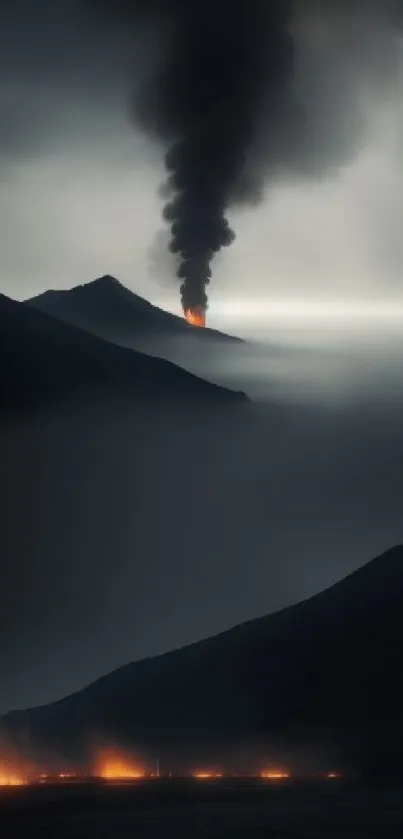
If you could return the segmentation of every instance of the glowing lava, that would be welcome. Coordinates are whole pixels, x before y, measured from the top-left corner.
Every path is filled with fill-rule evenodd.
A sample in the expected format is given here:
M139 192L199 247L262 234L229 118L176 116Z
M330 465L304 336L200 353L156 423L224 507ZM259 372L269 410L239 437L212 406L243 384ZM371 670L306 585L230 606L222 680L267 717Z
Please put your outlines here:
M3 774L3 771L0 770L0 787L9 786L22 786L26 784L25 779L20 776L12 774Z
M194 309L185 309L184 314L185 318L189 324L198 327L204 328L206 325L206 313L204 309L200 308L196 308Z
M145 774L144 770L132 761L132 759L121 752L113 749L106 749L99 754L95 771L96 776L105 780L116 781L121 781L138 780L144 778Z
M29 772L28 764L24 761L10 749L2 751L0 758L0 787L16 787L26 785Z
M196 779L215 779L222 778L222 774L220 773L204 772L195 772L192 777Z
M264 770L261 774L260 778L267 780L285 780L290 778L290 773L285 771L279 770Z
M11 786L24 786L27 782L22 772L21 772L15 767L8 764L8 762L0 762L0 787Z

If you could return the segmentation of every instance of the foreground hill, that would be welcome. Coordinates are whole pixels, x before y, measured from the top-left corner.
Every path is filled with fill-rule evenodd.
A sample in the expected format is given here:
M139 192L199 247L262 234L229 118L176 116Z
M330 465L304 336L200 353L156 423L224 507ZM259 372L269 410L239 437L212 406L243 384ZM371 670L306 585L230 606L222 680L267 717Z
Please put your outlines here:
M138 349L148 348L160 340L186 339L187 343L196 344L206 349L210 345L220 343L231 345L240 344L241 340L210 329L197 329L190 325L182 318L166 312L130 291L113 277L106 275L90 283L74 287L66 291L50 290L27 301L30 306L72 324L112 342Z
M160 398L233 402L245 399L244 394L237 394L206 382L164 360L149 357L140 353L118 347L28 306L0 295L0 350L1 356L0 387L0 406L4 411L8 408L40 405L44 400L61 397L69 392L96 387L112 386L137 396Z
M246 755L269 754L292 761L320 761L380 774L400 772L403 749L403 685L399 674L403 633L403 547L396 547L315 597L264 618L241 625L218 636L165 655L131 664L101 679L80 692L52 705L8 715L3 722L15 738L28 733L32 744L52 746L64 752L81 748L93 731L134 745L148 754L157 754L170 765L188 765L196 760L233 760L241 754L244 766Z

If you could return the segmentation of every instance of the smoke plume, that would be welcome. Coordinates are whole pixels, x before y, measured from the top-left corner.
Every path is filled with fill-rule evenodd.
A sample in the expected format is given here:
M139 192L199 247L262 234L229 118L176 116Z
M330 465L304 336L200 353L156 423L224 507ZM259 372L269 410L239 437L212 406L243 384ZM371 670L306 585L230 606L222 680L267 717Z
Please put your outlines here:
M255 134L257 116L260 112L265 88L271 86L276 93L284 86L292 72L292 50L284 25L284 15L258 0L242 4L208 1L197 6L178 4L177 13L164 59L158 73L137 101L136 112L144 125L167 139L171 143L165 159L171 196L164 208L164 217L171 229L170 250L179 255L178 275L182 281L181 292L184 309L205 309L207 305L206 287L211 277L211 264L215 253L232 242L235 237L226 217L226 212L235 195L235 190L245 170L246 155ZM242 188L252 199L257 185L243 182Z
M358 1L321 4L312 0L140 0L86 0L99 12L132 27L134 36L154 38L158 49L151 50L148 70L133 98L133 117L142 128L165 144L166 183L163 192L166 200L163 215L170 229L169 249L176 255L184 310L205 310L213 260L216 253L233 242L235 236L227 217L228 208L238 203L256 204L262 196L265 183L279 174L301 172L308 174L338 163L357 145L361 124L355 119L348 137L339 138L338 131L349 121L335 112L329 121L325 99L322 113L309 108L320 93L321 78L315 77L314 63L308 95L298 88L297 56L307 50L308 79L311 41L305 36L334 15L343 23L345 14L356 26L357 43L345 55L346 89L338 92L342 110L348 111L356 91L349 78L357 80L357 72L351 61L361 50L360 34L369 23L394 23L401 8L401 0L368 1L365 6Z

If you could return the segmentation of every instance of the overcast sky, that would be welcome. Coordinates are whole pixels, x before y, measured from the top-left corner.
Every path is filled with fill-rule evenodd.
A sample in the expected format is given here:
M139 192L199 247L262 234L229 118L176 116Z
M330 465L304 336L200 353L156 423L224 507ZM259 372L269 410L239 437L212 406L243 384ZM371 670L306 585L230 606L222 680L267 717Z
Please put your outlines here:
M164 261L154 239L163 226L157 189L163 178L162 149L143 136L130 122L128 101L134 80L141 76L142 56L138 46L133 60L132 40L126 33L106 31L91 19L84 20L71 0L56 3L8 0L0 8L0 291L21 300L44 289L68 287L111 272L139 294L179 312L179 299L170 261ZM351 306L376 309L380 322L396 316L396 298L403 299L401 286L403 193L402 172L403 81L400 40L397 31L371 27L367 20L335 26L329 16L304 20L296 40L298 51L296 91L313 116L319 153L327 161L310 177L277 177L260 205L231 214L237 235L236 243L216 259L211 290L211 323L249 331L274 315L270 303L275 298L278 314L285 301L293 301L305 324L310 321L310 312L325 301L327 317Z

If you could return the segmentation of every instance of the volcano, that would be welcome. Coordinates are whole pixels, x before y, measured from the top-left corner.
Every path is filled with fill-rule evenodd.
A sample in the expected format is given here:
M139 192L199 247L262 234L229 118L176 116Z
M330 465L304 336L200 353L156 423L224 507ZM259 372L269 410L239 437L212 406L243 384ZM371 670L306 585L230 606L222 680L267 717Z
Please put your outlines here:
M2 361L0 403L3 411L41 406L48 401L63 398L79 391L88 395L92 389L100 389L111 393L111 389L141 398L153 399L226 402L243 400L247 398L209 383L164 360L150 357L141 353L119 347L24 304L0 295L0 346Z
M64 700L45 706L7 715L2 725L16 740L28 731L33 744L63 751L75 745L78 750L93 729L161 757L167 765L206 759L221 759L242 749L289 756L320 754L329 763L370 774L399 775L403 760L403 688L400 676L400 662L403 639L403 546L388 551L321 594L271 615L238 626L212 638L167 654L123 667Z
M206 350L210 346L219 344L232 345L241 344L242 340L208 328L194 330L194 325L205 326L205 319L195 318L178 317L151 304L141 297L133 293L112 276L106 275L88 283L65 291L50 290L26 301L29 306L76 326L105 339L127 347L148 351L156 347L158 352L168 357L163 351L173 339L186 339L186 343L199 344Z

